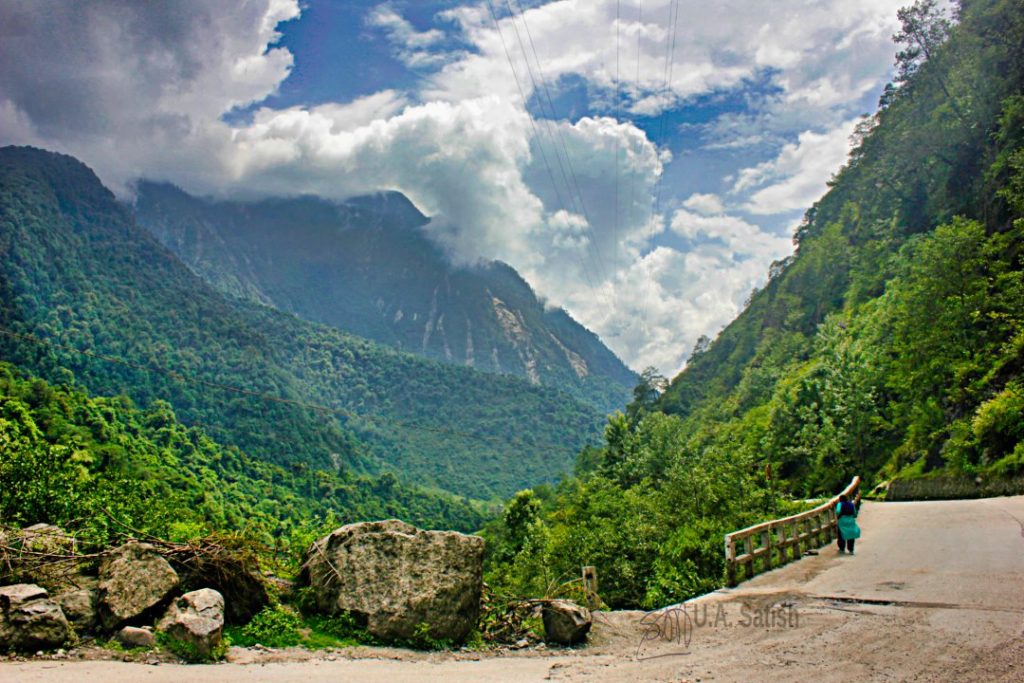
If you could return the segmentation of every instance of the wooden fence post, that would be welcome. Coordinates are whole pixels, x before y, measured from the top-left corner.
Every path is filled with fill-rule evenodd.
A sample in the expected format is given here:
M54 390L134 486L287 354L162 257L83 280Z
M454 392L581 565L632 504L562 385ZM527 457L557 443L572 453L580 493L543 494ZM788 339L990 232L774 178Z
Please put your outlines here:
M596 609L600 604L598 593L598 583L596 567L592 566L582 566L582 580L585 593L586 605L589 609Z
M737 581L736 560L735 562L736 552L735 543L733 539L730 535L725 535L725 545L727 585L731 587L737 585Z

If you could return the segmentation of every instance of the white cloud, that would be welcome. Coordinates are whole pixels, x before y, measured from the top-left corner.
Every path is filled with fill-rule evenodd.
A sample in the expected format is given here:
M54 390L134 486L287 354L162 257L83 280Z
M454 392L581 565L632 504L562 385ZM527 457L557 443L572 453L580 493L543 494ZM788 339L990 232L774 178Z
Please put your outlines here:
M550 302L564 305L635 368L654 363L666 372L678 368L698 335L713 334L734 315L752 286L762 281L769 262L788 252L789 242L724 212L721 194L731 189L728 204L762 216L806 207L824 191L824 181L844 160L852 113L843 104L880 86L891 60L895 10L905 0L865 0L861 2L778 0L767 15L749 2L681 3L671 88L664 90L669 0L644 0L642 23L637 0L557 0L526 10L524 22L503 17L499 36L484 5L467 3L442 14L455 28L418 30L390 4L377 5L367 16L368 27L387 36L398 60L429 73L420 92L386 90L349 102L257 110L249 123L226 123L225 113L266 100L290 74L294 56L278 42L281 22L299 16L298 0L190 0L175 4L112 0L102 3L17 4L5 8L0 35L0 141L40 145L80 156L116 191L138 176L171 180L194 192L313 193L336 198L382 189L400 189L434 219L428 229L460 261L497 257L514 265ZM708 148L747 149L787 142L776 158L742 169L732 187L690 194L671 220L671 230L693 245L688 254L656 244L666 219L653 213L653 192L671 156L630 123L613 120L610 93L623 90L623 111L651 116L693 97L735 88L760 77L780 92L750 103L750 113L721 118L706 130ZM525 56L555 90L577 76L604 109L561 121L530 120L510 71L504 48L508 47L528 98L533 90ZM462 47L451 49L454 30Z
M750 213L762 215L777 214L810 207L827 189L826 182L831 175L839 170L846 160L850 149L850 136L858 120L854 119L846 121L823 133L804 131L795 143L786 144L775 158L741 170L731 190L733 194L744 192L750 194L744 208Z
M694 193L683 202L683 206L705 215L712 214L717 214L723 212L724 208L723 204L719 196L715 194L703 193Z
M369 26L382 29L395 48L395 56L407 66L414 67L434 66L451 60L451 56L430 50L446 40L444 32L438 29L418 30L395 10L390 3L383 3L372 10L366 20Z
M852 102L882 83L892 57L891 34L897 29L896 12L905 0L826 1L810 4L800 0L778 0L767 14L741 0L681 3L675 24L672 78L666 90L667 60L673 41L669 0L624 1L558 0L525 10L521 17L499 17L500 35L495 31L490 14L481 7L456 8L445 13L445 17L458 23L476 50L445 66L434 78L427 97L458 99L510 81L505 47L509 50L528 96L535 86L528 76L527 62L540 69L552 84L569 74L582 77L598 90L622 89L629 111L651 116L692 96L735 87L763 73L772 74L772 82L782 90L779 103L804 106L810 116L819 116L833 105Z

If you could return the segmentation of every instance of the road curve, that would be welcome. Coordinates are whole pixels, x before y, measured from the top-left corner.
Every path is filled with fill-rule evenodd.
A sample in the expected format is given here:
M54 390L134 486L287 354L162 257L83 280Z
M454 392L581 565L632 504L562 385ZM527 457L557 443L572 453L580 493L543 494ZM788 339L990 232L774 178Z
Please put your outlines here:
M236 663L197 667L110 662L40 661L0 663L0 681L102 681L106 683L197 681L228 683L352 681L359 682L619 681L812 681L822 683L857 681L981 681L1003 683L1024 681L1024 496L968 501L863 504L860 521L864 533L854 556L839 556L834 546L728 590L724 589L653 616L635 612L599 614L591 646L581 651L522 651L500 656L452 654L430 655L363 649L347 657L318 654L305 661L274 661L282 656L259 656L239 650L232 653Z

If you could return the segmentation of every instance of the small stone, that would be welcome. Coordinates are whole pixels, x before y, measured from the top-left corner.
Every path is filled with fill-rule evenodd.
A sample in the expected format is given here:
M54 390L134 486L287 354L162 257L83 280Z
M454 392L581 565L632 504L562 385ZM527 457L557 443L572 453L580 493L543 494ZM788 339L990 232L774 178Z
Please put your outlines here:
M592 618L589 610L568 600L553 600L544 604L543 615L546 642L564 645L573 645L584 642L592 625Z
M116 639L124 646L130 648L143 648L150 649L156 646L156 638L153 632L144 628L125 626L116 635Z

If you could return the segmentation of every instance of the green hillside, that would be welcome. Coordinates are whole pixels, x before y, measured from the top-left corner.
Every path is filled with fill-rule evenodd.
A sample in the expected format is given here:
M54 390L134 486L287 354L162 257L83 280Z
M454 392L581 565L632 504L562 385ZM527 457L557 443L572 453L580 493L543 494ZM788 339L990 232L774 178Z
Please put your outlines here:
M614 606L660 607L721 585L723 573L722 533L786 512L788 500L834 493L856 473L871 485L895 476L917 477L935 474L1001 479L1024 471L1024 5L1004 0L962 2L956 23L945 20L930 1L902 10L896 84L886 89L878 112L860 125L856 149L797 232L797 253L772 267L768 284L706 350L698 350L660 397L654 385L607 425L605 446L580 453L576 477L556 488L518 494L488 531L494 547L490 584L530 594L544 593L550 580L573 574L580 564L596 564L604 599Z
M449 363L524 378L534 383L559 388L607 413L624 405L637 378L598 338L560 309L547 310L516 270L499 262L455 267L422 228L429 221L401 193L389 192L336 203L313 197L273 198L251 202L199 199L169 185L140 181L133 206L138 220L195 272L224 293L268 305L394 347Z
M471 506L450 496L426 494L388 479L360 478L302 468L287 469L249 457L236 448L219 445L200 430L178 423L168 403L158 401L146 410L137 408L126 398L92 398L73 386L53 385L25 375L9 364L0 363L0 519L6 525L25 526L42 521L61 525L87 543L102 546L114 532L125 531L118 523L165 538L192 538L213 531L236 531L269 545L292 536L301 544L306 533L329 521L344 522L374 518L401 517L424 527L472 530L481 519Z
M1022 292L1020 288L1020 190L1024 133L1024 11L1018 2L965 2L961 24L951 27L925 2L903 12L904 33L897 65L898 82L884 93L878 112L860 125L858 145L826 195L809 210L796 236L796 254L773 267L770 282L731 325L670 384L658 407L695 425L742 422L760 435L756 457L775 464L780 475L802 492L827 490L856 470L871 478L893 476L909 465L926 472L947 466L969 473L1007 457L1019 435L1000 435L1001 446L987 443L979 420L998 405L1005 409L1020 398Z
M201 427L221 443L236 446L252 456L287 467L308 467L359 474L392 471L404 480L480 498L507 495L528 483L556 479L571 463L572 454L598 433L601 413L557 390L415 357L252 303L226 298L196 276L142 228L87 167L72 158L35 149L7 147L0 152L0 357L50 381L65 383L69 370L80 384L99 395L127 395L141 407L166 399L185 424Z

